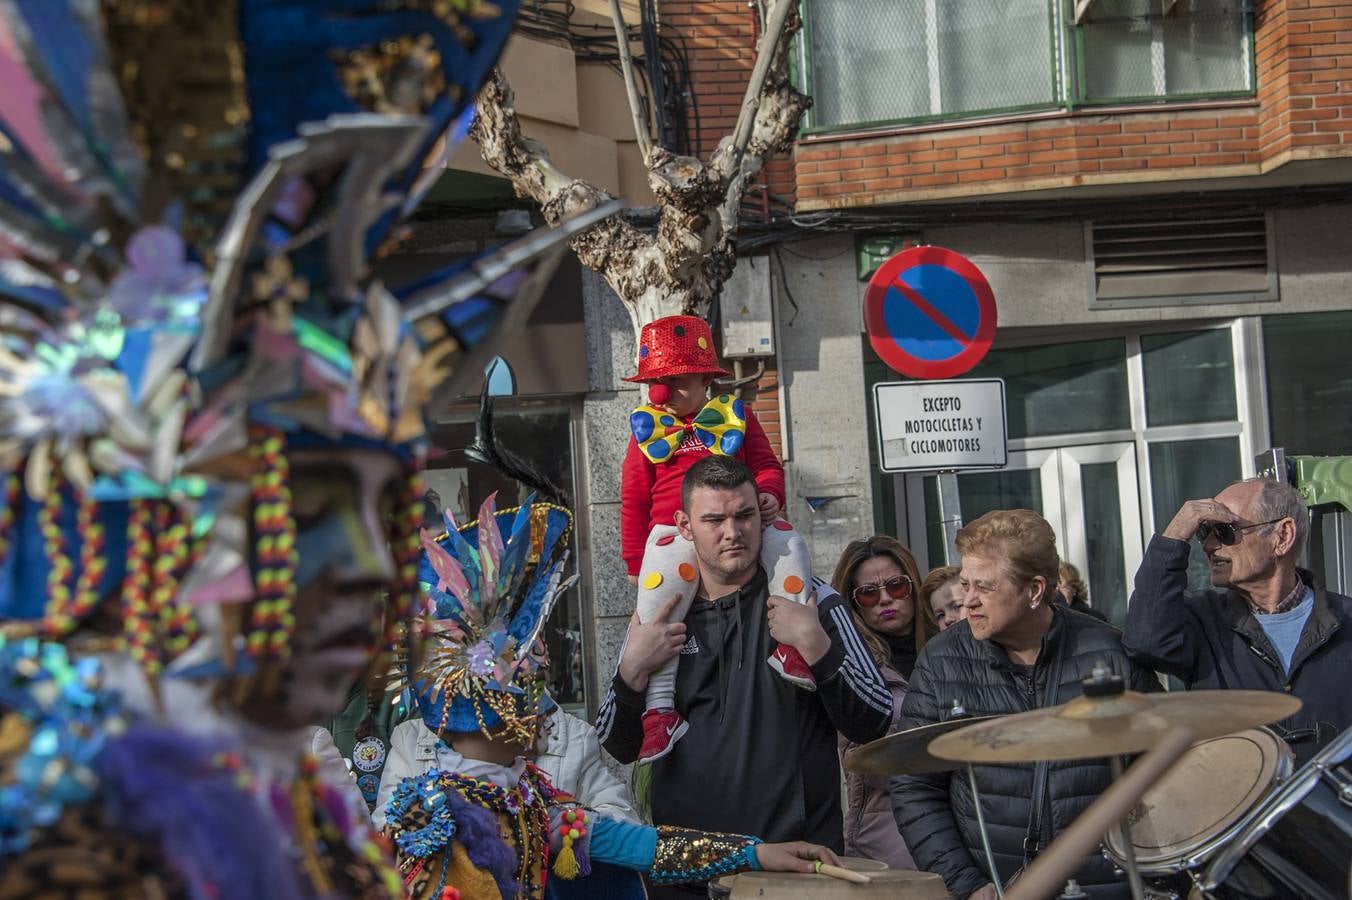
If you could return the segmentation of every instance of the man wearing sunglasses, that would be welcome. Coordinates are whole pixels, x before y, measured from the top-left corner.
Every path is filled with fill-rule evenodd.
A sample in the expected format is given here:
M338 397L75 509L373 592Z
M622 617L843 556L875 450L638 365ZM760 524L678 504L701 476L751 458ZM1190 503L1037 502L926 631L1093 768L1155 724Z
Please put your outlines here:
M1163 532L1152 539L1136 576L1126 620L1125 646L1135 661L1181 679L1188 688L1269 690L1293 694L1305 703L1300 711L1274 727L1288 742L1302 763L1324 744L1352 724L1352 696L1345 685L1352 668L1352 598L1328 592L1298 562L1308 536L1311 518L1298 492L1286 483L1252 478L1229 486L1212 499L1191 500L1183 505ZM1209 564L1212 590L1188 590L1189 540L1196 539Z

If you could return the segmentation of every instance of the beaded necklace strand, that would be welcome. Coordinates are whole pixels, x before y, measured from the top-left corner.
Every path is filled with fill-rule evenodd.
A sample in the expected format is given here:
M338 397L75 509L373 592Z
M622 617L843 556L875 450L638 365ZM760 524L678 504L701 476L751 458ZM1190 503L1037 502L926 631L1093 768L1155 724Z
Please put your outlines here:
M511 840L519 859L517 881L534 898L542 897L548 872L550 835L547 785L537 769L528 765L516 787L504 788L493 783L458 773L443 773L443 782L471 803L500 814L507 820L511 833Z
M344 795L318 778L320 763L311 753L302 756L297 778L285 791L291 813L290 829L300 868L316 896L337 894L369 900L402 900L404 892L401 878L393 863L389 842L372 829L368 820L344 814ZM260 797L266 790L237 754L223 753L213 760L217 766L235 773L237 785L242 789Z

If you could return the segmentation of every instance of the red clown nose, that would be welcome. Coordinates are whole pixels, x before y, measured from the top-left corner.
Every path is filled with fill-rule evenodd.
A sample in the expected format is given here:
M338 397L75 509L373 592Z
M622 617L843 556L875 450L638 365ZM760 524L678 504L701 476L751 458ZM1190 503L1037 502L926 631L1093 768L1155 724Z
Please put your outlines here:
M660 383L654 383L649 386L648 394L650 403L657 406L663 406L670 400L670 389L667 385Z

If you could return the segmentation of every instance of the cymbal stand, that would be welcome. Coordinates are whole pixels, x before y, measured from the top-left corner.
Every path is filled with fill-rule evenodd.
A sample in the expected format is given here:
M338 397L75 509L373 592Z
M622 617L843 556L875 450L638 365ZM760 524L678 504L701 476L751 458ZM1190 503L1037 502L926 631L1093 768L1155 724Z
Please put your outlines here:
M979 830L981 836L984 853L989 872L998 897L1003 900L1004 892L1001 878L995 864L994 857L982 808L981 800L973 764L967 763L966 768Z
M1134 850L1128 816L1118 820L1117 825L1121 838L1125 862L1124 866L1133 900L1144 900L1145 896L1144 884L1138 867ZM1113 780L1117 781L1123 777L1124 771L1121 758L1117 756L1112 756L1109 761Z

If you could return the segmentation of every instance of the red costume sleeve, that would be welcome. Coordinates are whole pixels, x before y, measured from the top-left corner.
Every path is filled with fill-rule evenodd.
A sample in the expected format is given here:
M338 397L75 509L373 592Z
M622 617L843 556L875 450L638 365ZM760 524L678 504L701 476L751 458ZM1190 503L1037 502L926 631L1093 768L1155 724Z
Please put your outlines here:
M776 456L760 423L748 405L745 410L746 414L746 436L742 452L744 461L751 470L758 486L758 492L771 494L777 499L782 509L785 505L785 478L783 466Z
M652 496L656 475L655 468L644 456L631 434L622 468L621 501L621 551L629 574L638 576L651 524Z

